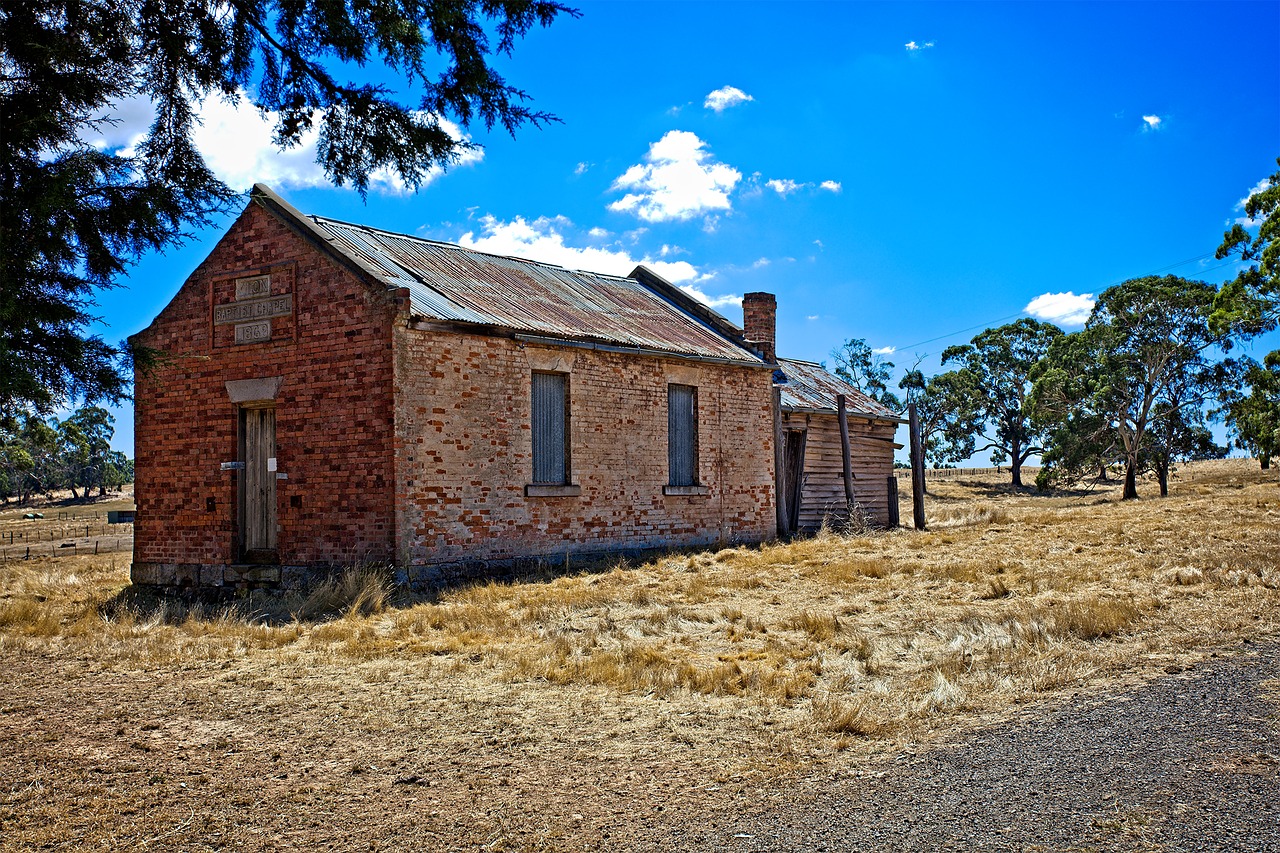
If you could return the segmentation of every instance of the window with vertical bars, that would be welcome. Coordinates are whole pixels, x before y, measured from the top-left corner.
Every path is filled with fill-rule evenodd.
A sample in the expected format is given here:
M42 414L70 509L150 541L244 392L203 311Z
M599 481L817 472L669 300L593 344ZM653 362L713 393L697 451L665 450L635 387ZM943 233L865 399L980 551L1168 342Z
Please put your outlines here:
M668 388L668 438L669 460L669 486L697 486L697 390L694 386L670 384Z
M538 484L549 484L560 485L569 483L568 378L567 374L534 372L532 376L532 423L533 483Z

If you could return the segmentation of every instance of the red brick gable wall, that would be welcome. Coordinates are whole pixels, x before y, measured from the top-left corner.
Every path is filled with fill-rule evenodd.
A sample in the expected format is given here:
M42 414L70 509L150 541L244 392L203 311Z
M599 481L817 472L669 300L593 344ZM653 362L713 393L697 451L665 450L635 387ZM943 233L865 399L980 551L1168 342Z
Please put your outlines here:
M251 204L158 317L134 342L161 351L161 366L137 380L135 442L138 514L135 526L135 583L218 583L224 580L222 567L236 561L236 472L220 470L220 463L237 460L238 407L228 396L226 381L281 376L276 405L277 468L289 478L277 481L278 554L281 565L298 565L394 558L394 499L392 326L398 313L394 298L374 290L257 204ZM270 273L272 297L289 295L292 311L269 319L271 338L267 343L236 343L234 323L215 323L216 309L236 300L236 278ZM276 581L269 572L255 577Z
M561 561L565 555L612 550L760 541L774 537L771 375L768 370L664 359L582 349L543 347L498 337L408 328L397 330L397 431L399 562L408 566L540 556ZM531 375L535 370L568 373L571 480L581 493L562 496L526 496L525 487L532 482ZM668 480L667 385L671 383L697 386L698 474L706 494L664 495ZM433 576L411 570L410 578Z

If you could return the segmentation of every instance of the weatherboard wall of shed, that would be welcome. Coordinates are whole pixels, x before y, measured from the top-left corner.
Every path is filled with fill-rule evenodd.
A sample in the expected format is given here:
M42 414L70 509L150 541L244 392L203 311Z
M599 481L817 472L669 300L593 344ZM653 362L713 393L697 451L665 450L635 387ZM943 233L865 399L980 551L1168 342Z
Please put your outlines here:
M833 414L784 413L784 426L788 428L807 426L808 433L805 451L804 478L798 527L807 531L817 530L827 516L841 517L845 507L845 494L843 478L843 455L837 417ZM873 523L882 526L888 524L888 477L892 475L895 424L858 418L849 418L850 453L855 500Z

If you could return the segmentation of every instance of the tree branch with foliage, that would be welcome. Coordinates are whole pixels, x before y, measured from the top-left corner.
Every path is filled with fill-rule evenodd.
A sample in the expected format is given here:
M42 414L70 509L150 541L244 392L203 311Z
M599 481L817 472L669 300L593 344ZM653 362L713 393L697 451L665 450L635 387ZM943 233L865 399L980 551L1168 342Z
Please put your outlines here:
M282 150L298 145L311 130L318 130L318 160L332 182L366 192L371 175L384 169L414 190L439 166L447 166L474 143L455 137L445 123L515 129L556 119L526 106L527 92L509 85L489 63L495 55L510 55L518 38L575 10L550 0L364 0L358 3L269 0L26 0L0 7L0 288L0 416L31 407L44 415L73 398L118 401L127 391L129 355L91 332L96 292L116 285L119 275L143 254L180 243L230 207L238 194L213 175L192 139L200 103L211 96L249 104L274 120L275 142ZM151 102L156 117L139 143L122 150L99 149L92 142L119 104L132 98ZM379 63L398 77L401 92L377 83L338 79L339 72L366 76L369 63Z
M1260 182L1260 188L1244 201L1244 209L1251 227L1257 227L1257 234L1250 234L1244 223L1237 222L1226 232L1215 256L1220 260L1234 256L1249 265L1223 286L1216 297L1212 319L1216 331L1231 331L1240 336L1248 337L1274 330L1280 322L1280 170Z
M903 403L888 387L895 365L881 354L873 351L863 339L851 339L842 346L832 351L831 357L834 362L833 372L869 397L895 412L903 410Z

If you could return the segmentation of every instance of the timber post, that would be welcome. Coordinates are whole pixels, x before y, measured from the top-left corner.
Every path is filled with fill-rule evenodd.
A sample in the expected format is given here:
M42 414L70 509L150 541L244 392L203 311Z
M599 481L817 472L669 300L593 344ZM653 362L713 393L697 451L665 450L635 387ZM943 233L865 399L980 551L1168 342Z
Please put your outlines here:
M775 385L772 390L772 406L774 449L777 537L782 538L789 534L789 530L785 481L785 448L781 412L781 389Z
M855 501L851 463L851 454L847 415L846 398L844 394L838 394L836 398L837 402L837 410L842 452L843 474L843 482L847 509L851 515Z
M924 453L919 418L917 412L916 404L912 403L908 405L910 438L910 455L912 470L913 518L915 530L924 530L926 526L924 507L925 479Z
M899 503L897 473L888 475L887 491L888 499L888 526L892 529L897 529L900 525Z

